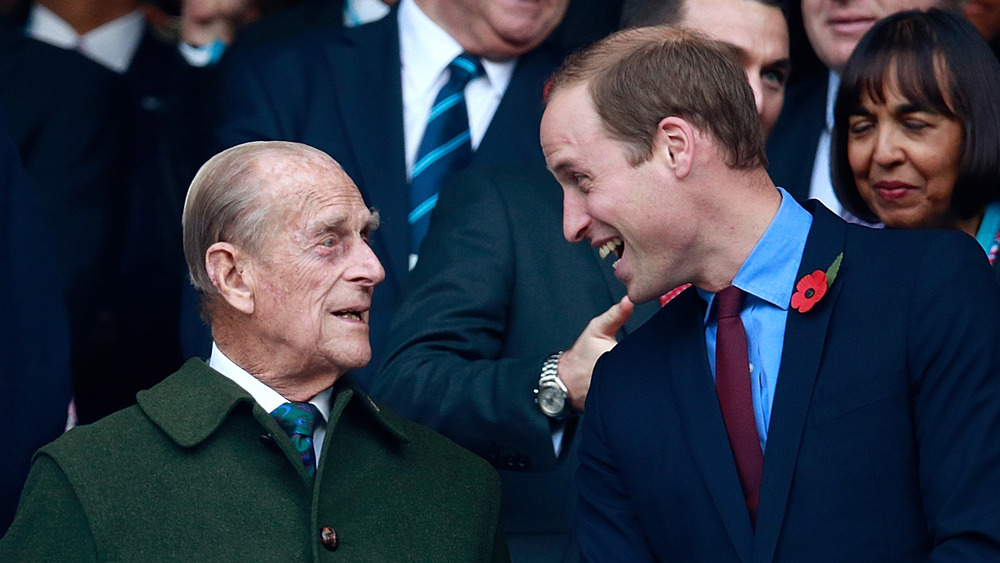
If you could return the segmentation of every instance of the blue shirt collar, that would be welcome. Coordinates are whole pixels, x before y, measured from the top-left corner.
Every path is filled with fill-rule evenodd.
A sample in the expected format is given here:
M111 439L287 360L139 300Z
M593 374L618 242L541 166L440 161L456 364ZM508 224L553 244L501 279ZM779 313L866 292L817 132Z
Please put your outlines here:
M779 187L782 198L779 209L766 230L734 278L733 284L747 293L783 310L788 310L803 252L812 222L812 215L797 203L784 189ZM713 294L699 289L699 293L708 303L707 315L711 308Z

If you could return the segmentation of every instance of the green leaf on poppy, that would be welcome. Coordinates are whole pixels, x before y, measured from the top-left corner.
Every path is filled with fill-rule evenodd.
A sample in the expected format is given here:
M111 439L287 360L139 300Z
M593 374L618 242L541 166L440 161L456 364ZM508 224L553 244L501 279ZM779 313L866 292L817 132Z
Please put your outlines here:
M843 255L842 251L836 258L832 265L827 269L826 274L827 288L831 287L838 272L842 261Z

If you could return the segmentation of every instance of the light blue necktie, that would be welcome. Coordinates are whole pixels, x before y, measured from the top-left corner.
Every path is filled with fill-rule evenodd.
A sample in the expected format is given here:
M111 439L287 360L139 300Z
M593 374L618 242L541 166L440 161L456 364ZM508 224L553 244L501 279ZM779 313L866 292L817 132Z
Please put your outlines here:
M472 156L471 139L464 93L464 89L468 82L482 73L483 69L479 59L464 53L454 59L449 65L450 75L448 81L440 90L428 118L428 123L419 147L416 162L411 173L410 194L410 211L408 219L411 229L411 253L416 254L429 226L430 213L436 204L439 190L449 175L466 167Z

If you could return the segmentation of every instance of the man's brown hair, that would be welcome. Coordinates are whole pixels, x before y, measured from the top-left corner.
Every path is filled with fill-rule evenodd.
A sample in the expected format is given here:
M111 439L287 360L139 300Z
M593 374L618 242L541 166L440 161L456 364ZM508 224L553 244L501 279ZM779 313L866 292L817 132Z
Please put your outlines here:
M570 57L552 77L546 97L560 89L586 83L590 97L606 130L628 148L629 161L634 167L652 157L653 142L659 123L664 117L679 116L716 140L728 166L743 169L766 165L767 161L754 98L744 70L729 46L700 34L668 26L657 26L624 30L611 35L587 49Z

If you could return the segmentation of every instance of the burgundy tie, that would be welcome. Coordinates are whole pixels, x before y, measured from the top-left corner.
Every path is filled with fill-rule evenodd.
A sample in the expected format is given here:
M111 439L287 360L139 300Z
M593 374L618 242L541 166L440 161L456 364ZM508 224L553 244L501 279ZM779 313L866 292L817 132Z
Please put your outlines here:
M737 470L752 524L755 525L763 462L763 456L757 431L753 408L746 336L743 324L739 316L744 292L733 285L715 294L718 323L716 354L716 389L731 448L735 459Z

